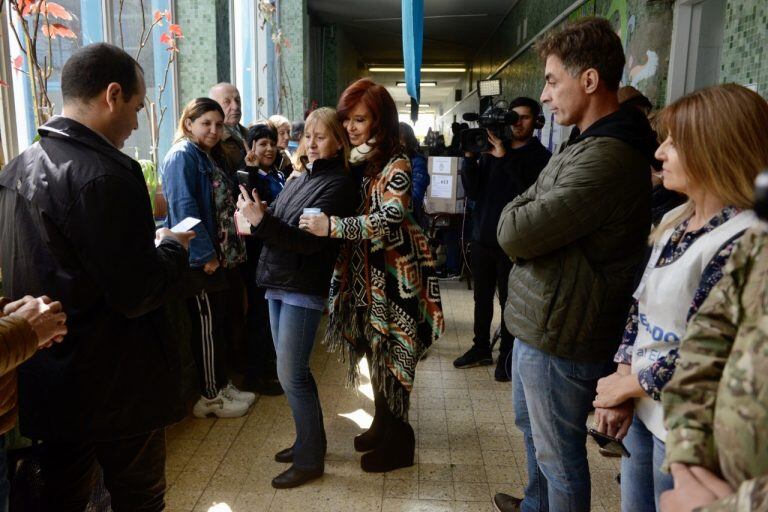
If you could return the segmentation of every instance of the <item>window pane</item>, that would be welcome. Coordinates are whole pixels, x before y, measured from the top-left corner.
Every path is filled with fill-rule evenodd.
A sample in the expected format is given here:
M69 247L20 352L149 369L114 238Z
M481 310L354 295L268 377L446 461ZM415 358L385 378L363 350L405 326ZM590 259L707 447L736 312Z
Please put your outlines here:
M112 0L112 8L111 33L113 39L112 43L122 47L133 57L139 56L139 62L143 69L147 90L147 97L152 101L157 101L158 85L155 72L154 37L149 37L149 29L153 21L152 2L148 0L142 2L138 0L124 0L122 14L120 12L120 0ZM151 146L150 124L147 116L148 112L141 112L139 118L139 127L126 142L123 151L133 157L144 159L149 159ZM165 27L156 26L154 31L159 34ZM173 122L166 117L164 123ZM122 27L122 42L120 36L120 27ZM138 52L144 40L144 47Z

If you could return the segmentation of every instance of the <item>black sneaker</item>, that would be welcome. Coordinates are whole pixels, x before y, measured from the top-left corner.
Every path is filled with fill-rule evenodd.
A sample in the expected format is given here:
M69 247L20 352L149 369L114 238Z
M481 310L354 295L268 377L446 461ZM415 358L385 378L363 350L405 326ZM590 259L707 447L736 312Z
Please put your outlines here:
M505 353L500 353L498 358L494 376L495 381L500 382L511 382L511 359L510 352Z
M460 369L478 366L485 366L493 364L492 354L490 348L480 348L476 346L472 346L465 354L458 358L453 363L454 367Z
M521 509L521 505L522 499L517 498L503 493L497 493L493 499L494 512L519 512Z

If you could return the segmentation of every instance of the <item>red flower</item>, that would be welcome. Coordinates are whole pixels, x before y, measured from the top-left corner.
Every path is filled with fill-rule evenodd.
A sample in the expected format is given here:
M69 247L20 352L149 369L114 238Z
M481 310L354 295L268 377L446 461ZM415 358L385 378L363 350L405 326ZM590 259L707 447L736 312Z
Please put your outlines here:
M183 36L182 30L179 24L170 24L168 28L169 33L170 33L177 37L182 38Z
M157 23L162 26L162 21L160 21L164 18L165 14L162 12L158 10L157 9L154 13L153 20L156 24Z
M160 42L164 44L168 45L172 44L172 38L169 33L165 32L161 34L160 38Z
M42 27L43 34L53 39L57 37L61 37L73 39L77 39L77 35L70 29L64 25L59 23L55 23L51 24L44 23Z
M23 61L23 56L21 55L16 56L12 61L14 69L18 71L22 69Z

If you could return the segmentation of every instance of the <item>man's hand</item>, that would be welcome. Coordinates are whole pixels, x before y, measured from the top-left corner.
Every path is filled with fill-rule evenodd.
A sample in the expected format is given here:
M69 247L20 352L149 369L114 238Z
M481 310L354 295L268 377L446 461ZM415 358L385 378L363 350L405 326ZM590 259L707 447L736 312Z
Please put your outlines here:
M1 316L5 316L10 315L29 302L36 300L32 295L28 295L16 301L7 303L0 315ZM47 305L52 301L46 296L42 296L41 298Z
M689 466L679 463L672 463L671 470L674 481L674 490L663 492L660 499L661 512L689 512L730 495L734 492L728 483L718 477L705 468L696 466Z
M205 273L210 275L216 272L220 266L220 263L217 256L215 256L210 260L203 266L203 270Z
M491 150L486 151L486 153L497 158L503 158L506 154L506 149L504 148L503 141L494 135L491 130L486 130L488 135L489 142L492 146Z
M156 239L161 241L166 238L169 238L174 240L181 244L184 248L184 249L188 251L190 242L196 235L195 231L189 231L178 233L176 233L167 228L161 228L156 231Z
M60 302L51 302L48 297L44 296L30 300L21 299L25 303L8 316L13 316L23 318L29 323L36 335L38 340L38 348L48 347L54 342L61 342L67 333L66 320L66 316ZM15 303L9 304L8 306L21 302L20 300Z
M625 437L632 422L634 407L634 401L629 400L615 407L607 408L595 407L595 429L600 432L620 440Z

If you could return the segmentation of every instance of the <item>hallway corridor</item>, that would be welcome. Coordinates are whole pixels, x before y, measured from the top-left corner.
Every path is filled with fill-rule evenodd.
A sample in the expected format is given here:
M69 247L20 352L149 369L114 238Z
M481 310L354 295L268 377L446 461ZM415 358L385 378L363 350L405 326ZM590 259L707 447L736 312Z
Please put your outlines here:
M420 512L454 511L459 512L492 511L491 497L498 491L521 497L526 479L524 442L514 423L510 384L493 381L494 366L456 370L451 362L471 345L473 299L464 282L440 281L448 331L419 365L410 416L417 440L415 466L383 474L364 474L359 466L359 454L353 450L352 438L369 425L374 406L368 378L363 378L360 392L344 388L344 368L335 354L328 354L323 346L316 346L311 366L320 390L328 441L324 478L293 490L273 490L270 480L287 467L272 460L275 453L293 443L294 425L285 397L260 397L247 416L239 419L189 419L169 429L167 476L169 485L167 502L170 512L274 511L279 512L345 511ZM619 486L615 480L620 460L601 457L594 442L587 441L592 472L593 512L619 511Z

